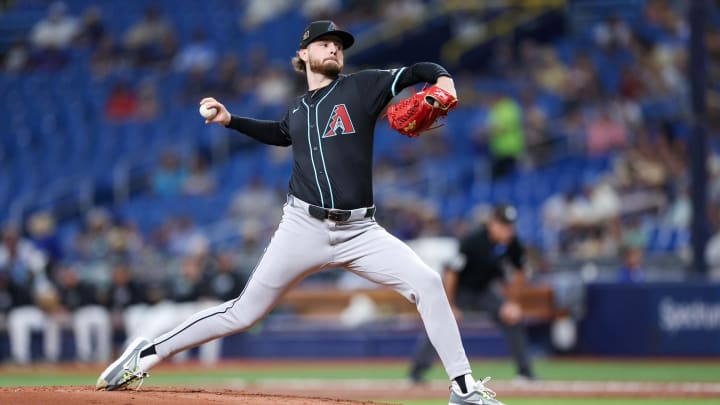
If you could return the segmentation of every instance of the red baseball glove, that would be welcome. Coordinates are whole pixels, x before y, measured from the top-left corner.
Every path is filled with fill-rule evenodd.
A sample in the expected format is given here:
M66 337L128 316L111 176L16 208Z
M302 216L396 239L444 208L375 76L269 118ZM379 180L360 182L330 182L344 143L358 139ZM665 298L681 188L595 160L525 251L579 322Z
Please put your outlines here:
M432 126L438 118L447 116L449 111L457 106L457 100L454 96L438 86L433 85L395 104L389 106L387 112L387 116L391 127L404 135L411 137L417 137L422 132L432 128Z

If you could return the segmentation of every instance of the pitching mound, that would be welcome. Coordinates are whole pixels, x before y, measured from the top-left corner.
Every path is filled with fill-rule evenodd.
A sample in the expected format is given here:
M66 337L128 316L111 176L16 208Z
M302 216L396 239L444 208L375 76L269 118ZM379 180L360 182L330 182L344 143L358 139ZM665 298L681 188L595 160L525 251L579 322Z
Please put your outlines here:
M276 395L230 390L215 390L193 389L166 387L143 387L140 391L126 390L108 392L95 390L91 387L63 386L53 387L22 387L0 388L0 403L19 405L64 403L81 405L85 404L126 405L133 403L141 403L149 405L177 405L206 403L219 404L263 404L278 403L298 405L339 404L346 405L369 404L378 404L374 402L363 402L330 398Z

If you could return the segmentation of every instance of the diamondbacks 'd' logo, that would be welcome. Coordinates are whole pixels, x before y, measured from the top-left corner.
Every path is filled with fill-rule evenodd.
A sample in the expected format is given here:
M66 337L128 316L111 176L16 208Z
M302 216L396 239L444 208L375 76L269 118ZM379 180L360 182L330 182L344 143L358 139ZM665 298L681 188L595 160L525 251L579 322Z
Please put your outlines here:
M348 112L345 104L339 104L334 106L328 122L323 133L323 138L325 138L345 134L351 134L355 133L355 129Z

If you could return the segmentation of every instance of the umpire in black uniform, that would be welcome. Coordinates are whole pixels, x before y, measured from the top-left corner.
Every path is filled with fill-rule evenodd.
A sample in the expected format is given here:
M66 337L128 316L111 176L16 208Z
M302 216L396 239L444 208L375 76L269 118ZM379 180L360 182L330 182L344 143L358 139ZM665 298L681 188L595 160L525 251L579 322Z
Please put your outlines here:
M515 233L515 225L517 211L512 205L500 204L494 207L488 221L476 230L472 231L460 241L458 258L449 258L444 269L443 280L450 303L459 322L462 318L462 311L482 311L488 313L502 329L516 365L518 378L530 380L535 379L528 353L525 329L522 323L522 309L514 299L515 292L524 282L525 249ZM425 373L431 366L435 358L435 351L424 333L419 341L413 357L410 373L411 380L416 383L421 383Z

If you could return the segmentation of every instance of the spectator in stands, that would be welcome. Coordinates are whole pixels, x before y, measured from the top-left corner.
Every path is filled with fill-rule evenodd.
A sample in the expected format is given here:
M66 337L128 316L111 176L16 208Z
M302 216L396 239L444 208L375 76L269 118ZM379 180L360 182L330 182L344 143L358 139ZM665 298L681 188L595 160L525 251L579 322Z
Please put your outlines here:
M235 100L243 91L243 80L245 76L241 75L239 66L237 56L231 53L227 53L221 57L218 69L218 73L212 77L211 88L207 94L215 94L222 95L225 99ZM192 100L196 100L198 96L193 96Z
M340 10L343 5L340 0L307 0L302 3L301 11L308 21L312 21L330 19L335 16L338 15Z
M526 139L528 154L535 168L536 167L543 166L551 160L555 147L556 140L552 136L547 124L548 119L546 110L536 101L536 94L527 88L521 95L520 99L523 121L523 132Z
M600 81L597 69L589 55L590 54L579 51L569 68L566 84L567 88L564 94L567 98L568 108L576 108L598 99L601 92L599 85Z
M607 48L628 47L631 39L631 31L627 23L618 16L616 15L611 15L593 27L593 38L595 45L601 48Z
M130 307L145 302L145 289L143 283L133 277L132 270L128 263L119 262L112 267L110 281L105 286L105 288L100 288L98 292L98 302L105 307L110 312L112 325L113 330L123 330L125 327L125 310Z
M107 256L107 261L112 263L125 262L135 262L141 254L143 249L143 242L142 237L133 223L129 221L114 220L108 236L108 244L109 250Z
M184 184L187 178L187 171L179 155L173 151L168 150L161 155L160 165L155 170L152 176L151 183L152 189L155 194L159 196L166 197L178 195L181 191Z
M522 112L518 103L508 96L500 93L494 93L492 97L486 124L486 134L492 161L491 165L492 179L499 179L514 172L518 161L523 155L525 148L525 141L522 126Z
M240 270L235 262L233 255L228 253L217 253L216 258L215 270L208 275L208 284L212 297L218 299L222 302L228 301L239 295L243 290L247 280Z
M684 2L671 2L667 0L650 0L644 3L644 15L643 24L644 33L652 38L661 39L665 39L675 37L679 39L687 39L689 32L682 9Z
M3 325L6 324L6 316L12 306L13 301L10 286L9 274L5 271L0 271L0 321Z
M137 93L126 80L118 80L111 90L105 105L105 117L108 121L117 122L127 121L136 118L139 111L139 102Z
M388 0L381 3L381 15L383 20L388 21L392 21L396 23L411 23L414 21L419 21L425 12L425 7L421 1L417 0Z
M592 213L592 218L596 223L608 224L617 221L621 213L620 198L614 185L610 176L591 181L590 202Z
M182 71L200 70L206 72L213 68L217 61L217 52L207 40L207 33L201 29L195 29L191 35L189 43L182 47L175 58L174 65L177 70Z
M25 72L32 67L31 54L27 41L23 39L19 39L14 41L5 54L4 63L3 67L6 72L11 73Z
M192 156L190 163L190 168L187 176L182 186L182 190L183 194L195 196L208 195L212 194L217 189L217 181L209 166L208 160L202 153L197 153Z
M141 121L151 121L157 118L160 111L160 103L158 99L156 82L150 80L144 80L140 85L138 90L137 107L135 117Z
M618 88L618 93L623 99L636 100L640 99L645 93L644 83L638 66L634 65L623 66L620 76Z
M165 322L172 322L174 306L170 298L169 283L173 280L168 277L161 280L156 280L145 282L140 280L140 274L131 272L131 268L124 265L114 267L113 278L113 288L120 287L121 294L114 294L113 298L117 299L117 303L113 302L116 313L125 332L125 343L132 341L137 336L142 335L146 332L156 334L163 333Z
M648 244L648 234L642 225L642 215L628 215L622 222L621 235L617 238L623 247L631 247L644 249Z
M177 46L174 29L170 23L164 18L160 9L154 6L148 6L145 10L144 14L141 20L132 25L125 34L125 47L130 53L135 64L139 66L153 65L162 66L172 60L177 50Z
M220 303L214 293L211 277L217 272L217 263L209 248L207 241L195 239L180 261L180 270L167 279L168 286L166 299L151 301L146 305L135 306L127 311L127 319L130 323L128 332L129 338L139 335L156 337L168 331L192 314L216 305ZM205 364L212 364L217 362L220 356L221 340L215 340L201 345L199 352L199 358ZM186 352L178 356L174 356L174 360L185 360L190 353Z
M285 0L248 0L246 3L246 7L240 21L240 26L242 30L252 30L263 24L269 20L281 14L292 6L292 3Z
M97 207L88 211L85 216L85 227L76 238L74 249L76 258L85 261L105 261L110 250L110 233L112 229L112 225L110 213L106 209Z
M587 153L591 156L602 156L620 149L627 145L627 135L625 129L622 124L612 117L607 106L601 106L595 113L595 117L588 123L587 130Z
M32 331L42 331L44 335L44 355L48 361L58 361L60 354L60 327L52 313L57 307L57 292L48 279L45 273L47 258L28 240L20 236L19 229L11 223L2 227L0 245L0 274L5 281L11 302L7 320L7 326L10 339L10 348L13 360L19 364L27 364L32 360L30 349Z
M64 259L64 253L60 238L56 229L55 217L48 211L39 211L30 216L27 223L29 239L34 243L35 247L41 251L47 259L47 263L46 270L48 275L52 276L56 267Z
M112 327L110 313L100 302L101 297L97 288L92 284L80 279L76 269L69 267L64 267L59 271L56 279L63 311L71 318L77 353L77 360L83 362L108 362L112 353L111 347L112 339Z
M568 213L569 206L572 196L571 192L559 192L552 195L542 203L541 209L543 240L543 244L546 250L546 254L551 257L556 257L560 254L562 243L561 238L564 231L568 225L570 220Z
M203 251L209 247L209 240L202 230L196 226L192 217L188 215L182 215L175 218L172 222L167 242L167 252L171 255L177 257L185 257L199 251Z
M123 67L126 65L122 59L120 46L116 43L112 36L105 34L99 41L96 48L93 51L90 57L90 67L95 79L102 79L118 67Z
M676 187L669 187L668 194L668 203L665 208L658 217L658 221L659 225L669 230L678 230L689 229L692 217L692 203L688 186L684 185L679 185Z
M94 6L90 6L85 11L76 36L76 42L85 47L91 49L97 49L101 42L108 34L103 21L102 10L100 7Z
M534 73L534 82L538 84L540 88L555 95L560 96L565 95L567 77L568 73L566 68L560 61L553 47L548 46L539 48L539 58L540 64L533 67Z
M277 66L272 66L265 69L258 79L255 90L257 94L258 101L261 105L273 107L285 106L292 95L293 87L292 82L284 70Z
M676 188L680 188L688 183L688 155L685 140L678 134L674 123L668 120L661 123L653 140L653 151L665 169L667 175L665 185L669 185Z
M180 96L185 104L195 104L198 97L203 97L211 92L215 86L214 81L208 71L194 69L187 72L185 76L183 85L180 91ZM233 91L227 89L225 91Z
M238 249L232 254L233 262L237 268L239 273L246 279L250 276L262 255L264 251L266 239L265 235L269 230L263 228L263 224L257 220L245 221L242 225L242 240ZM222 255L227 257L227 254Z
M78 23L74 17L66 15L67 6L62 1L55 1L48 8L48 13L47 17L39 21L32 29L30 35L30 41L33 46L40 50L52 50L56 51L66 49L70 46L78 31Z
M251 177L243 189L236 192L232 199L229 209L229 215L234 218L245 220L250 220L254 219L264 223L271 219L275 219L277 214L273 208L283 203L277 193L272 188L268 186L263 178L259 174Z
M559 127L552 126L552 129L558 131L559 135L559 153L566 155L572 155L576 156L584 154L586 149L585 142L585 122L581 111L578 105L569 105L561 119Z
M516 73L518 69L518 65L515 60L513 46L509 40L498 39L493 49L493 56L488 62L489 65L488 72L491 76L503 79L511 79Z
M641 246L625 245L622 250L623 263L618 270L617 281L620 283L636 283L645 281L646 275L646 271L643 264L644 256L644 250Z

